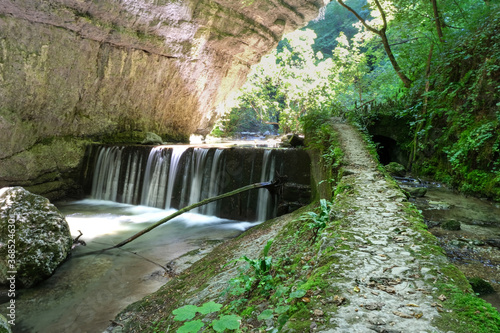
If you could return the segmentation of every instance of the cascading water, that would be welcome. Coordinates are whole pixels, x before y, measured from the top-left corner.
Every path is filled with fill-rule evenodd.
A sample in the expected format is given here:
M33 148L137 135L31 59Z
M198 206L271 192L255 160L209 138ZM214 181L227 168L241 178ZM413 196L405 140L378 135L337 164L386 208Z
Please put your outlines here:
M187 206L198 202L204 198L202 197L204 186L204 180L207 178L204 175L207 158L209 150L201 148L195 148L192 157L190 165L190 178L189 176L190 185L188 191L188 199L187 203L181 206ZM194 212L198 212L197 208ZM186 190L188 187L186 185Z
M220 149L216 149L212 160L211 173L210 173L208 193L207 197L212 197L217 195L220 193L221 185L221 181L220 181L223 170L224 165L221 161L221 157L224 150ZM203 214L213 216L217 214L218 201L207 204L207 205L200 207Z
M302 151L288 150L252 149L193 148L185 146L170 147L164 146L152 147L129 146L125 147L98 147L93 152L94 167L91 194L92 198L131 204L137 204L164 209L179 209L204 199L234 190L252 183L270 181L274 179L276 170L287 170L283 173L288 175L296 173L300 180L292 180L291 183L308 185L308 163L305 172L298 172L297 161L306 161L307 154ZM197 212L207 215L250 221L264 221L277 215L277 198L264 189L260 189L217 201L199 208ZM288 212L289 208L309 202L307 198L292 198L293 204L285 205L285 211L280 210L281 214ZM293 164L293 171L286 167Z
M172 198L174 186L177 178L176 177L178 172L178 168L179 162L187 147L174 147L172 149L169 169L168 176L168 182L166 196L165 205L165 209L172 208Z
M142 163L142 155L128 155L126 174L124 185L123 194L123 201L126 203L133 203L134 198L138 198L140 187L138 184L140 179L140 167Z
M94 175L92 186L92 197L96 199L113 201L117 200L119 178L121 165L122 147L102 147L98 154L97 160L95 166L95 170L100 170Z
M167 151L161 147L156 147L151 150L147 163L141 200L141 205L149 206L159 208L163 208L165 200L167 178L169 166L169 158L167 158Z
M265 221L270 217L275 216L274 212L269 213L269 209L272 205L271 200L271 196L268 190L264 189L258 189L259 193L257 201L257 212L259 221ZM260 181L265 182L270 180L274 178L275 170L275 159L272 153L272 150L265 150L263 156L261 176Z

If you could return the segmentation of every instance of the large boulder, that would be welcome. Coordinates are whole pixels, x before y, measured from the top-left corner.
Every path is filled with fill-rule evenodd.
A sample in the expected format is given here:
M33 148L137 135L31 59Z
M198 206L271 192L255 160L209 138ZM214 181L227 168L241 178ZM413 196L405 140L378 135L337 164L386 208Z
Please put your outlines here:
M30 287L42 281L53 274L54 270L67 258L71 251L72 239L68 225L63 215L44 197L30 193L21 187L0 188L0 284L10 284L8 278L15 272L17 287Z

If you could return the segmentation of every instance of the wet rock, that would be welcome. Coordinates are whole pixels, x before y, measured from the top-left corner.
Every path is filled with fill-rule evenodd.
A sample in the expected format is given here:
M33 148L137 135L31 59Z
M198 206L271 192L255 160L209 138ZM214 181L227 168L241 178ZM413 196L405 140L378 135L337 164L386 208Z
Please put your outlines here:
M458 239L454 239L449 242L449 245L456 247L463 248L467 246L468 244L468 242L465 242Z
M385 165L385 168L388 173L394 176L402 177L405 175L406 171L405 167L402 165L396 162L390 162L389 164Z
M461 226L460 222L453 219L451 219L441 223L440 227L445 230L456 231L461 230Z
M425 220L424 221L425 223L429 229L436 227L439 227L440 223L439 221Z
M495 221L486 221L474 219L469 223L473 225L484 226L494 226L498 223Z
M491 246L500 248L500 239L490 239L486 240L486 243Z
M63 215L44 197L30 193L21 187L0 188L0 284L7 284L10 276L9 271L16 271L16 282L19 287L30 287L42 281L52 275L57 266L65 260L70 253L73 242L68 225ZM7 252L13 248L8 245L13 245L12 239L15 239L15 253Z
M435 201L430 201L428 202L429 206L429 209L444 210L450 209L450 204L446 203L447 202Z
M494 288L491 285L491 284L484 280L480 278L476 277L469 279L469 283L470 283L474 292L479 294L480 295L485 295L490 294L495 292Z
M412 188L406 188L406 190L410 195L412 197L423 197L425 196L427 192L427 188L423 187L416 187Z

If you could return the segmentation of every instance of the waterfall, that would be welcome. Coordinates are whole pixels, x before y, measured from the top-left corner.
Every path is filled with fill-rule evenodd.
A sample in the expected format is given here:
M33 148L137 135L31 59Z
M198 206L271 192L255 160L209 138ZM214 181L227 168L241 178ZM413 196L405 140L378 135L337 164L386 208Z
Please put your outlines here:
M216 149L212 160L211 171L209 179L209 185L207 197L212 197L220 194L221 185L221 181L220 181L223 170L224 164L220 163L222 154L224 150L222 149ZM216 201L208 204L202 207L202 213L206 215L216 215L217 213L218 202Z
M165 204L165 209L172 208L172 199L174 186L177 178L179 161L184 153L188 147L174 147L172 149L169 169L168 176L168 181L166 197Z
M134 154L129 154L128 156L126 172L125 173L125 179L122 199L124 203L134 204L139 195L140 188L139 184L141 176L141 171L140 167L142 163L142 155Z
M110 147L103 146L92 149L88 159L93 162L93 179L86 182L91 184L91 198L133 204L138 204L165 209L173 208L178 209L210 197L216 196L255 182L265 182L273 179L276 170L288 175L295 173L306 180L295 181L289 177L289 181L308 185L309 177L303 177L304 172L299 167L300 161L308 161L307 153L290 151L286 153L280 150L260 149L191 148L186 146L169 147L165 146L151 147L132 146L120 147ZM265 188L249 191L202 206L196 212L208 215L234 219L264 221L275 216L277 212L277 197L271 194ZM299 199L294 191L290 201L296 206ZM286 205L279 206L288 209Z
M206 171L205 166L207 159L209 149L195 148L192 157L190 175L191 175L190 180L189 199L186 205L190 205L196 203L205 198L201 196L204 191L204 179L205 181L204 172ZM197 208L194 212L198 212Z
M163 208L165 201L166 187L169 163L169 160L165 154L170 151L164 149L161 147L156 147L151 150L148 159L144 179L144 183L141 198L141 205Z
M119 179L121 164L122 147L103 147L98 153L98 154L94 169L100 171L94 176L92 184L92 197L96 199L105 200L116 201L117 199Z
M267 189L258 189L259 192L257 202L257 221L264 221L275 214L269 213L269 209L271 205L271 195ZM274 178L275 168L275 159L272 153L274 151L266 149L263 153L262 168L260 182L266 182L271 180Z

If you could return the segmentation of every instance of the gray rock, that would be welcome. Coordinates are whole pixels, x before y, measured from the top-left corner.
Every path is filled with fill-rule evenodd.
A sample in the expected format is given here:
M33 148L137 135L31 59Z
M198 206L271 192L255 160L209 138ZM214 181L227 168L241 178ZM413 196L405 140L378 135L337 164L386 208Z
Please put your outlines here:
M72 239L68 225L63 215L44 197L30 193L21 187L8 187L0 189L0 284L7 284L12 274L7 272L15 271L16 287L30 287L42 281L53 274L54 270L65 260L70 253L72 244Z
M486 243L491 246L500 248L500 238L496 238L498 239L490 239L486 240Z

